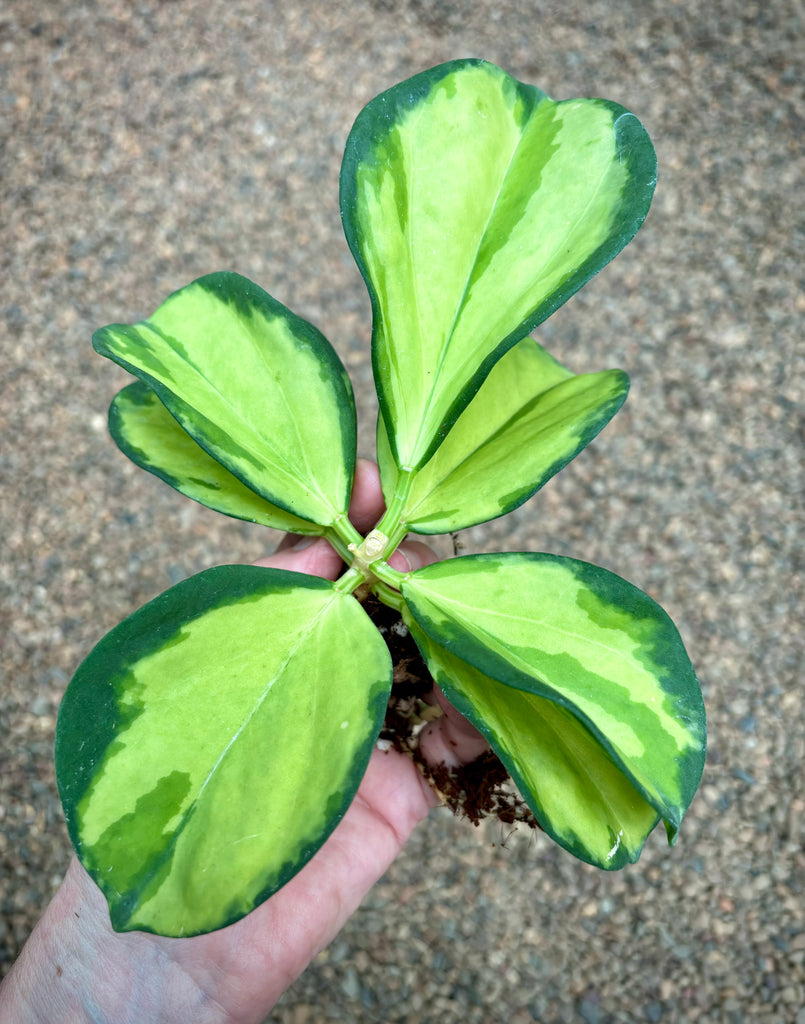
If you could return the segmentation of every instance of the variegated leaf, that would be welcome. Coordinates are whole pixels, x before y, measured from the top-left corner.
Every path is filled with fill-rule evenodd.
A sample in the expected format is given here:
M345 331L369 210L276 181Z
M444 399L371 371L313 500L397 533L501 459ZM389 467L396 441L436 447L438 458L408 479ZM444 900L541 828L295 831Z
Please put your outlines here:
M152 473L183 494L210 508L230 516L297 534L320 534L321 528L271 504L250 489L200 447L170 414L154 392L142 381L136 381L119 392L110 406L109 423L110 433L121 451L140 467Z
M505 514L522 504L580 452L603 428L623 404L628 391L628 376L618 369L576 376L558 363L534 341L527 337L502 357L429 462L413 476L400 516L410 531L425 534L444 533L469 527ZM397 490L399 474L390 450L382 416L378 422L378 456L387 504Z
M651 142L635 116L616 104L592 98L555 102L533 86L523 85L490 63L462 59L428 70L378 96L359 114L348 141L341 173L342 217L348 241L370 291L374 314L373 363L381 410L397 467L407 471L425 464L500 356L542 321L618 253L637 231L647 212L656 179L656 162Z
M347 511L355 459L356 431L354 401L347 373L329 343L313 326L296 316L253 283L235 273L221 272L203 277L170 296L150 318L132 326L114 324L97 331L92 341L97 351L115 361L148 384L180 424L202 448L254 492L295 516L326 527Z
M583 861L608 870L617 869L637 859L646 839L659 820L659 814L638 791L589 730L568 709L547 698L508 686L482 673L431 640L408 615L409 626L426 659L430 672L451 703L485 736L509 772L542 827L557 843Z
M702 775L705 747L705 714L699 686L678 632L664 611L647 595L609 571L575 560L547 554L512 553L469 556L431 565L406 577L401 591L418 626L438 646L479 672L514 690L511 715L525 708L521 693L548 700L566 711L600 744L601 749L647 803L663 818L670 837L674 838ZM526 779L529 769L519 764L519 775ZM600 840L589 847L601 850Z
M390 657L378 632L355 599L320 578L250 566L224 566L208 570L168 590L112 630L88 656L69 685L59 713L56 742L57 776L70 834L80 858L108 899L113 926L120 931L138 929L176 936L212 931L242 917L292 877L315 853L344 814L358 786L383 719L391 681Z

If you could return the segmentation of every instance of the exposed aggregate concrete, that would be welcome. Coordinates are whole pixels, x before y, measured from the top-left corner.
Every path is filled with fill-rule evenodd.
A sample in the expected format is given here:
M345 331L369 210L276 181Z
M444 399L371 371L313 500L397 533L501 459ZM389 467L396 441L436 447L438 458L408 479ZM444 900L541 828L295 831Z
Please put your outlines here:
M342 934L291 989L269 1019L276 1024L328 1021L548 1024L654 1021L805 1024L805 727L802 613L803 382L802 311L803 71L794 39L802 38L803 8L797 1L681 3L676 0L408 2L274 4L265 0L9 1L0 11L0 261L2 602L0 609L0 955L7 968L61 877L69 852L53 777L52 744L57 704L75 666L104 632L167 585L216 562L253 560L274 546L276 537L198 507L126 462L105 434L106 407L127 376L92 353L88 338L99 325L146 316L171 291L202 273L227 267L245 274L325 331L350 369L358 396L362 452L371 454L375 408L368 356L369 304L340 230L337 175L347 131L362 105L382 89L428 66L459 56L484 56L558 98L595 94L622 102L641 118L655 141L661 170L656 198L644 229L623 254L536 333L543 343L576 371L621 366L633 377L628 404L596 442L520 511L462 536L467 550L528 549L574 555L615 569L659 599L678 624L704 685L711 738L705 779L673 851L657 832L637 865L612 876L575 862L545 838L480 829L435 813Z

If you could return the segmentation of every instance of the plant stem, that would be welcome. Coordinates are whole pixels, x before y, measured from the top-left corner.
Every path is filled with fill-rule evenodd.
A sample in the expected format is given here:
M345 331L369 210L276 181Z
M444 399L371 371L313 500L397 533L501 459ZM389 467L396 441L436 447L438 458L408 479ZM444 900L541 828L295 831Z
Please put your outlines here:
M395 491L386 511L376 528L390 538L388 554L399 544L407 531L405 524L401 522L401 516L411 491L417 470L400 470L395 487ZM392 549L391 541L395 541Z
M347 544L343 538L333 527L328 527L325 531L323 535L345 563L349 563L351 559Z
M328 539L347 564L351 563L352 558L349 552L349 544L354 544L359 547L362 542L363 538L346 515L341 515L328 529ZM335 536L330 536L331 532Z
M342 558L350 567L336 583L336 588L345 593L352 593L364 583L378 587L378 596L384 595L382 599L392 607L399 607L401 599L392 595L398 591L404 575L388 565L387 560L407 534L407 525L399 520L411 490L415 474L415 470L402 470L398 477L393 497L382 519L368 537L375 535L382 537L385 542L379 557L370 561L356 560L356 553L362 553L366 539L361 536L346 516L341 516L327 531L328 539Z
M336 581L334 585L336 590L348 594L352 593L358 587L367 580L367 576L358 569L351 567Z
M392 568L385 560L382 559L372 565L372 573L378 580L382 581L385 585L399 591L401 583L405 576L405 574Z
M401 612L404 602L401 594L398 590L388 586L384 583L378 580L372 586L372 591L382 603Z

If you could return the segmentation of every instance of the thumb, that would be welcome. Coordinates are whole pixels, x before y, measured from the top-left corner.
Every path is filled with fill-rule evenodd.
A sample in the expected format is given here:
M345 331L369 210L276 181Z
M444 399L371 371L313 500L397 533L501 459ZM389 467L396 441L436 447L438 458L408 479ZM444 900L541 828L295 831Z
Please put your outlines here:
M410 541L400 545L389 559L389 565L398 571L406 573L419 569L436 561L438 557L428 545L418 541Z

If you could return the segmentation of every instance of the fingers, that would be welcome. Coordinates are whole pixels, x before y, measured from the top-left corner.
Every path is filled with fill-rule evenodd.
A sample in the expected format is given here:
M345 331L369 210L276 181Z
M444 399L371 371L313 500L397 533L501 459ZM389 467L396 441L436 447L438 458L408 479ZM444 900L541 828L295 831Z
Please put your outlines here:
M409 541L402 544L389 558L389 565L398 571L407 573L431 564L437 560L435 553L424 543L417 541Z
M304 573L334 580L339 574L343 566L341 558L324 538L306 537L295 535L286 535L274 553L256 561L255 565Z
M438 688L434 688L432 699L442 707L443 716L425 728L420 737L420 748L426 760L431 764L442 763L453 766L471 762L488 748L486 740L461 714L452 707ZM274 554L259 560L257 565L290 570L335 579L343 569L343 562L325 539L285 535ZM384 505L377 464L360 458L356 465L354 484L349 512L351 521L360 532L367 533L383 515ZM419 541L408 541L400 546L389 559L390 566L400 572L410 572L436 562L436 555L427 545Z
M334 579L339 575L343 568L343 563L340 557L324 538L305 537L289 534L284 537L274 553L258 560L254 564L259 566L283 569ZM390 558L389 564L400 572L409 572L434 562L436 557L432 550L422 542L414 541L402 544Z
M285 569L309 574L331 579L335 579L343 569L343 562L325 539L286 534L273 554L258 560L253 564L265 567ZM378 522L384 512L384 505L378 467L375 463L365 459L359 459L356 465L353 489L349 510L350 520L359 532L366 533ZM420 542L410 542L401 546L390 558L389 564L398 571L409 572L435 561L436 557L428 546Z
M425 760L431 765L443 763L450 767L467 764L488 750L489 744L480 732L462 715L452 706L439 688L434 686L433 694L435 701L442 710L442 717L427 725L422 731L419 738L419 749Z
M259 566L282 569L304 573L335 580L343 568L343 561L325 539L286 533L273 554L257 560L254 564ZM360 532L368 532L381 517L384 509L378 466L367 459L359 459L356 465L353 489L349 512L350 520ZM409 571L416 566L402 565L402 571ZM404 556L397 561L406 562Z
M384 505L378 466L372 461L365 459L358 459L356 466L351 500L349 510L349 518L358 531L363 534L372 529L382 516L384 509Z

